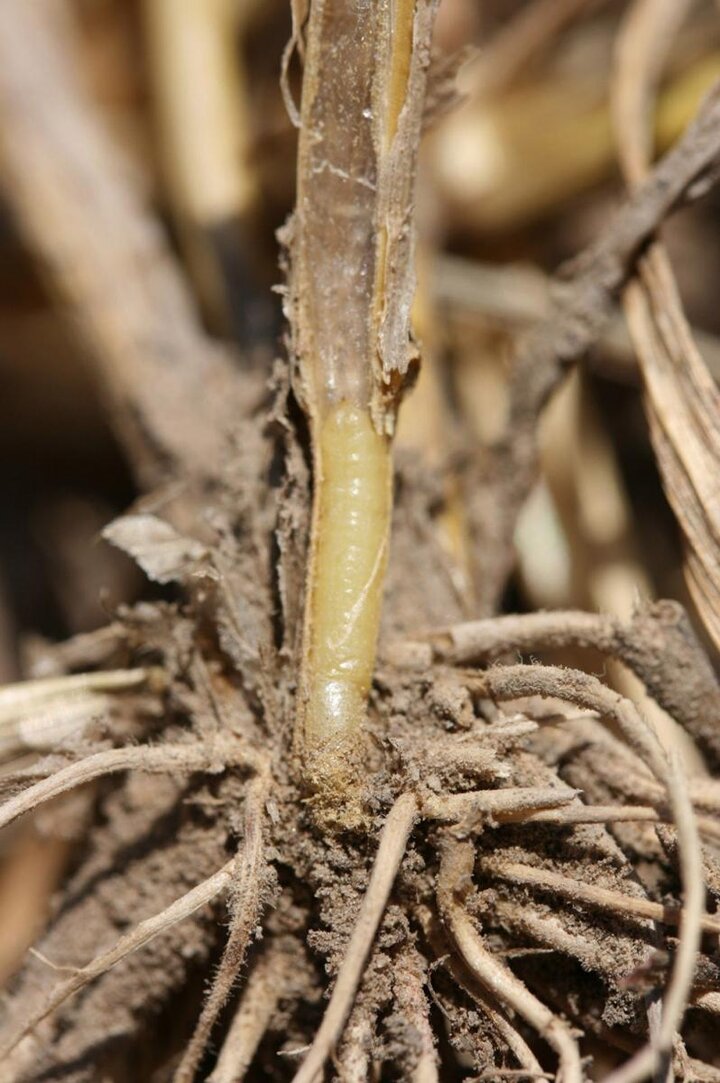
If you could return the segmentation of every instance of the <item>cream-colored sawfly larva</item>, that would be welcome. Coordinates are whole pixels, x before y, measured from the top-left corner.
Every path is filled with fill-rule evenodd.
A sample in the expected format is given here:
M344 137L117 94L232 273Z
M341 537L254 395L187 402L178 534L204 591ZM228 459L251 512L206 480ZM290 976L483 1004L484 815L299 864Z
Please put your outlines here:
M367 412L343 402L330 412L322 425L318 463L322 479L318 489L317 528L310 581L314 595L309 603L309 662L313 675L305 708L305 737L311 743L331 741L344 729L355 728L363 716L373 668L380 615L382 589L387 558L391 476L388 438L377 433Z
M299 694L302 737L311 779L334 777L341 788L355 759L374 665L388 548L391 499L391 460L388 436L377 434L368 411L342 401L329 412L321 424L316 459L316 502L306 610L304 680Z

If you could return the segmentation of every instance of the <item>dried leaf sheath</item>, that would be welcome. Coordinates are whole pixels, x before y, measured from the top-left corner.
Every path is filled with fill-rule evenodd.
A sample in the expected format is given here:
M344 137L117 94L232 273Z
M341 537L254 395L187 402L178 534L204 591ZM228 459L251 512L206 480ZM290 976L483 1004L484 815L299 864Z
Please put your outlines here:
M291 232L290 312L297 393L309 417L313 448L315 487L296 736L311 787L328 796L347 789L362 753L362 724L375 656L391 509L391 440L400 393L411 355L409 324L414 285L411 218L413 187L434 4L428 0L315 0L308 20L298 161L297 209Z
M627 285L623 299L628 325L643 375L650 432L667 498L675 513L686 542L685 573L697 610L716 646L720 646L720 502L716 477L720 460L720 394L688 324L667 252L659 240L648 248L638 265L638 276ZM690 7L679 0L646 0L631 7L618 40L613 95L620 167L631 190L642 182L649 172L651 156L651 116L659 80L672 43Z

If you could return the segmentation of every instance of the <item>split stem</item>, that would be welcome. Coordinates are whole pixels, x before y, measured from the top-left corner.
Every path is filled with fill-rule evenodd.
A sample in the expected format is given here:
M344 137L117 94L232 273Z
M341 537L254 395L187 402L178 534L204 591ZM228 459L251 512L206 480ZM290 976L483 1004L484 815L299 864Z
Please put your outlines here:
M313 454L314 492L298 704L295 732L306 784L332 819L348 827L361 820L366 702L375 662L390 528L392 468L391 443L399 401L410 358L410 311L414 289L412 200L434 0L381 0L369 6L349 0L313 0L307 21L299 146L296 215L288 233L291 261L289 314L292 327L296 390L308 417Z

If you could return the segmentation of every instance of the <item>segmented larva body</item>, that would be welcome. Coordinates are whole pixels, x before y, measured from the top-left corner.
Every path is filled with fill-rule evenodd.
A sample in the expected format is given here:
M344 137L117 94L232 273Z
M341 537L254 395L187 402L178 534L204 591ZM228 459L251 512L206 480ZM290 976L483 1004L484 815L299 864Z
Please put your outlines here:
M340 784L361 734L375 658L388 547L392 472L388 438L376 431L368 411L343 401L330 409L319 423L316 462L316 500L306 608L305 653L298 707L301 711L304 756L311 773L325 786L327 776L335 776Z

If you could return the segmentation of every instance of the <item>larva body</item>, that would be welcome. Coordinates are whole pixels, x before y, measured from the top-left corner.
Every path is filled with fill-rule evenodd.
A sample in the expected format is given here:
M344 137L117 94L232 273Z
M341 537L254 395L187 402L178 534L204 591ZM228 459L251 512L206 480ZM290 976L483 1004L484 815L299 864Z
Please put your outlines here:
M318 425L316 465L316 497L306 605L305 644L299 703L303 751L306 767L319 789L336 791L346 785L361 735L376 652L388 544L391 497L391 463L389 439L375 430L368 411L343 401L330 409Z

